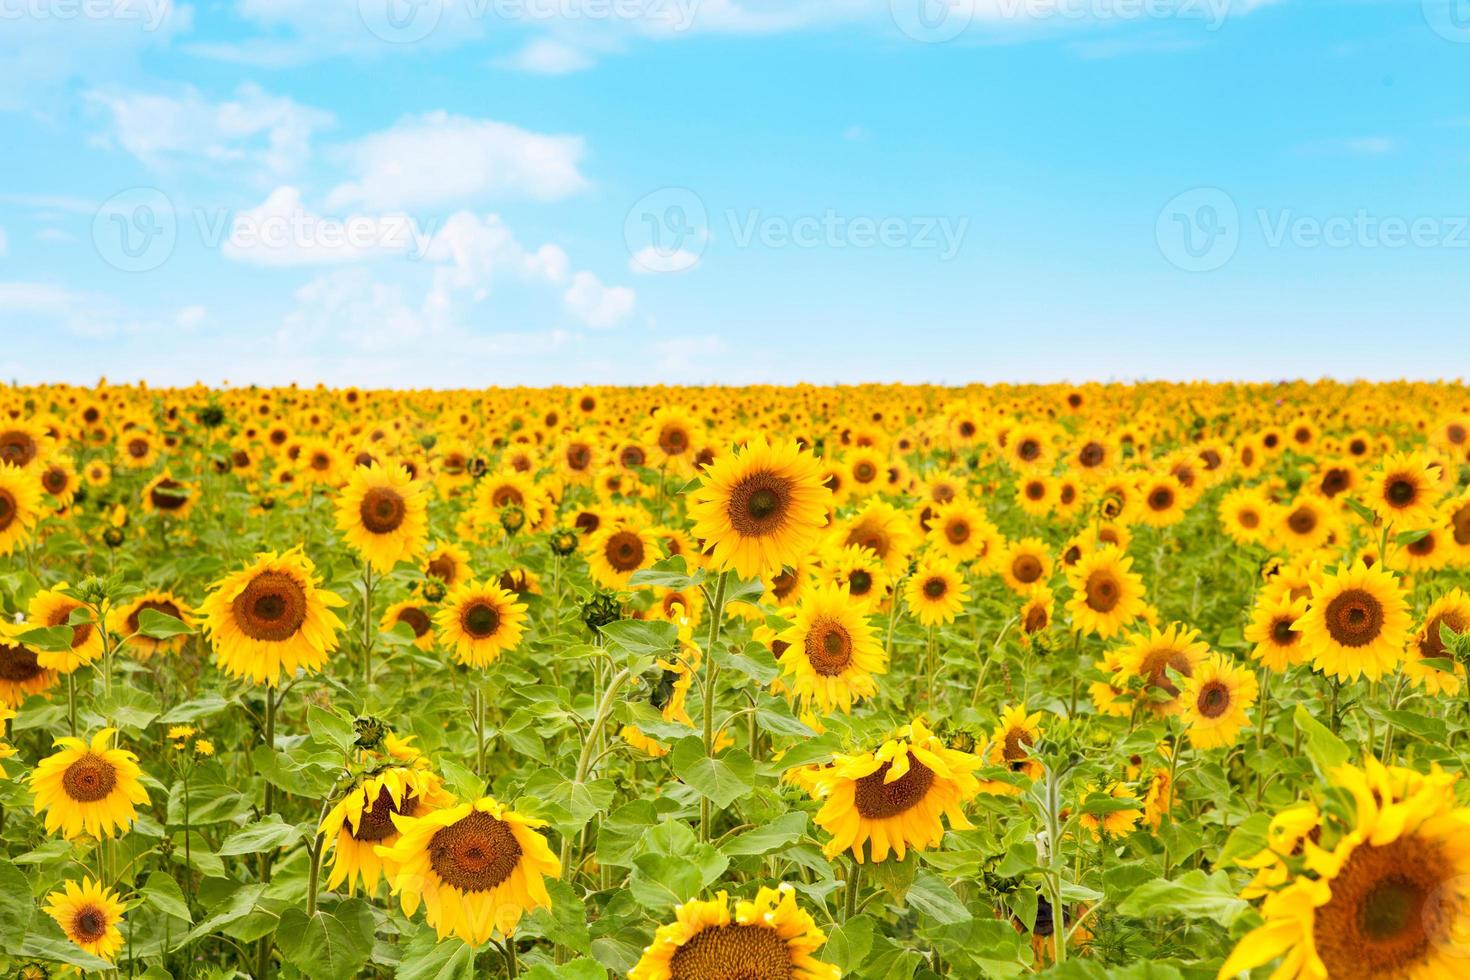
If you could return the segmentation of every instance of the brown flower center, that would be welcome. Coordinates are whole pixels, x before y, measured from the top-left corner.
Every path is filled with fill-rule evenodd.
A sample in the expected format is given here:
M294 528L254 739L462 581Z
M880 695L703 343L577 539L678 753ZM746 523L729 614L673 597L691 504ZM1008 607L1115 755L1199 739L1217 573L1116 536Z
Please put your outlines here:
M967 522L961 519L957 519L946 523L944 530L945 537L951 544L958 545L964 544L971 537L971 529Z
M1088 607L1096 612L1107 613L1116 608L1122 599L1120 583L1112 573L1104 570L1092 571L1085 583L1085 601Z
M421 608L410 606L398 611L397 622L407 623L411 628L416 638L422 637L429 632L431 624L429 616Z
M65 491L68 481L66 472L59 467L52 467L47 469L42 476L41 482L44 489L52 495L58 495Z
M1014 578L1023 584L1031 584L1039 579L1043 570L1042 562L1036 556L1028 554L1016 556L1011 565L1011 571Z
M38 454L38 447L34 438L24 431L16 430L8 430L0 434L0 460L19 467L26 467Z
M774 928L756 924L731 923L703 928L675 951L669 963L669 980L789 980L796 975L785 942Z
M44 672L38 663L36 652L23 646L0 643L0 680L15 683L22 683L32 680Z
M72 920L70 932L78 943L96 943L107 934L107 918L103 909L92 904L77 909Z
M387 487L373 487L365 493L359 507L359 517L364 528L372 534L388 534L398 529L404 523L407 508L405 499L397 490Z
M604 549L605 558L614 570L621 572L628 572L640 568L645 558L645 547L641 538L636 533L629 531L619 531L610 536Z
M67 767L62 776L62 785L69 799L82 803L96 802L105 798L113 791L117 783L117 773L114 765L101 756L88 752Z
M1443 658L1446 654L1446 649L1440 635L1441 626L1447 627L1451 631L1457 634L1465 632L1470 620L1456 610L1448 610L1443 613L1435 615L1425 625L1418 644L1421 658L1434 659Z
M6 489L0 489L0 532L7 530L15 521L17 514L16 500L11 492Z
M1290 646L1297 642L1302 634L1292 629L1295 621L1292 617L1282 617L1274 620L1271 627L1272 640L1279 646Z
M1391 477L1386 481L1384 491L1384 498L1392 507L1403 508L1408 506L1414 502L1417 496L1417 485L1411 480L1403 476Z
M1318 516L1312 508L1304 505L1293 510L1287 519L1287 524L1294 533L1304 535L1312 533L1318 525Z
M812 624L804 640L804 651L812 670L820 676L828 677L840 675L851 664L853 649L852 639L846 628L836 621L823 619Z
M936 600L945 596L948 591L948 583L943 577L935 576L928 579L923 583L922 590L924 595L929 598Z
M903 814L923 800L934 781L936 774L909 752L909 770L893 782L883 782L892 765L886 761L874 773L857 779L854 790L854 805L861 817L872 820L885 819Z
M439 579L447 585L452 585L455 579L456 566L453 557L447 553L441 552L430 561L427 567L427 573Z
M181 509L188 503L189 495L187 488L179 482L170 478L164 478L154 485L150 491L149 498L152 505L155 509L163 511L171 511Z
M1345 647L1356 648L1369 644L1379 637L1384 621L1385 613L1382 605L1375 596L1363 589L1349 589L1334 597L1325 610L1325 622L1328 633L1334 641Z
M1228 688L1220 681L1211 681L1201 688L1198 695L1196 705L1197 710L1202 717L1209 719L1220 718L1230 708L1231 698Z
M1410 835L1380 846L1364 845L1355 848L1331 884L1331 900L1314 912L1314 940L1329 977L1410 976L1433 955L1436 945L1451 941L1450 930L1458 913L1458 903L1440 900L1446 881L1448 858L1432 843Z
M400 803L396 806L387 787L380 787L378 794L370 806L362 811L356 832L352 832L349 824L348 831L355 840L370 842L382 841L399 832L392 819L392 815L414 816L419 802L412 791L405 789Z
M1085 444L1079 452L1077 458L1080 465L1086 468L1095 468L1104 462L1106 455L1105 447L1095 441Z
M305 622L307 613L307 597L303 586L289 575L274 570L258 573L232 602L232 612L234 620L245 635L255 640L277 642L288 640L295 635Z
M791 480L770 472L755 472L745 477L732 489L726 510L732 527L742 536L758 537L777 533L782 529L790 504L793 485Z
M1006 732L1002 752L1004 760L1012 771L1020 771L1024 770L1030 754L1028 748L1034 744L1034 739L1030 732L1023 728L1011 727Z
M498 609L484 600L476 600L467 606L461 613L461 625L465 632L476 639L484 639L492 636L497 632L501 622L501 615Z
M445 883L466 892L481 892L490 890L508 879L519 863L522 851L509 825L485 812L475 810L460 820L436 832L431 839L428 847L431 865L436 875Z

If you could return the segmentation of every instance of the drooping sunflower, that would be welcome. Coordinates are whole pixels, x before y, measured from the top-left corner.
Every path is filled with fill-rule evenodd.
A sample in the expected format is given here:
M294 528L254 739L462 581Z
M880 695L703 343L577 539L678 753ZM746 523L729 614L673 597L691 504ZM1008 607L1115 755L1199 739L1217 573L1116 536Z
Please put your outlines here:
M195 622L192 611L184 601L171 592L157 591L133 597L112 609L108 617L108 628L113 634L126 639L125 647L140 660L146 660L156 653L176 653L187 641L187 633L161 640L139 634L141 613L145 610L152 610L179 620L187 626L193 626Z
M47 833L59 832L70 841L85 834L98 839L110 839L129 827L137 816L136 806L149 803L149 796L141 781L141 771L133 752L108 746L116 729L106 728L94 735L89 743L79 738L58 738L55 743L61 750L40 761L29 777L35 813L43 815Z
M811 776L816 797L824 802L813 821L833 836L823 848L829 858L849 850L858 863L884 861L891 851L901 861L909 849L923 851L938 847L944 833L943 816L953 829L971 829L962 806L980 792L980 783L973 773L983 762L974 754L950 749L917 718L874 752L834 755L832 765Z
M185 520L196 505L198 494L196 487L173 478L170 471L166 470L151 479L141 492L142 507L145 512L152 513L175 520Z
M1053 571L1053 562L1050 550L1040 538L1028 537L1009 545L997 556L996 563L1007 586L1018 594L1026 594L1036 586L1046 584Z
M1391 522L1398 531L1415 530L1431 526L1435 521L1435 504L1440 492L1429 458L1425 453L1397 453L1386 456L1368 484L1367 503L1385 524Z
M1144 588L1142 578L1131 570L1132 559L1110 545L1083 556L1066 574L1074 593L1066 607L1071 616L1073 629L1086 634L1094 633L1106 640L1114 636L1144 612Z
M810 590L798 606L791 626L777 636L777 640L788 645L778 659L794 696L804 703L815 705L823 714L838 710L849 714L854 700L873 696L878 688L873 677L887 672L887 655L866 617L840 586L824 585Z
M110 962L125 942L117 925L122 921L126 906L117 894L89 877L84 877L80 884L74 880L66 880L61 889L47 894L45 910L62 930L68 939L87 952Z
M1117 672L1113 680L1116 687L1127 688L1131 680L1142 684L1144 702L1157 714L1165 716L1177 714L1185 708L1179 687L1170 675L1170 670L1188 680L1209 656L1209 646L1200 639L1199 631L1179 623L1173 623L1161 630L1156 627L1131 635L1127 645L1117 651Z
M814 955L827 940L809 913L797 907L794 888L784 882L776 889L761 887L753 901L737 901L732 917L726 891L718 892L714 900L691 900L675 908L674 921L660 926L627 980L717 980L721 978L784 978L788 980L836 980L842 975L838 966L818 961Z
M1244 630L1245 639L1255 644L1250 656L1272 671L1283 672L1290 666L1306 662L1310 657L1310 650L1302 641L1302 634L1294 629L1294 624L1305 615L1308 605L1307 597L1292 597L1289 593L1271 597L1263 595L1254 608L1251 622Z
M319 828L333 854L333 863L327 881L328 889L336 889L346 881L349 894L355 894L359 882L370 897L375 893L385 869L378 847L390 847L399 840L399 829L393 818L418 818L453 804L455 799L442 788L442 778L424 768L392 766L366 776L328 811Z
M40 651L37 656L40 666L64 674L70 674L102 655L104 647L103 637L96 625L90 622L81 622L72 626L72 639L69 649L58 651ZM63 582L52 588L38 592L30 599L27 608L27 618L30 625L48 627L67 627L73 612L85 608L81 601L66 594L67 583Z
M951 623L963 608L970 595L970 590L959 570L953 563L941 558L929 558L922 561L907 582L905 596L908 606L914 613L922 626L929 627Z
M391 845L377 846L377 855L384 863L388 881L405 915L412 916L422 903L427 921L442 940L453 934L471 946L482 946L495 935L510 937L525 912L552 906L544 878L560 876L561 864L537 829L546 822L518 813L488 796L475 801L437 810L420 817L392 816L400 837Z
M1421 660L1429 659L1438 660L1451 659L1441 637L1441 626L1461 635L1470 629L1470 596L1460 589L1455 588L1436 599L1428 608L1422 625L1410 643L1403 667L1406 677L1432 694L1457 694L1465 671L1463 665L1454 664L1452 670L1437 669L1421 664Z
M400 623L406 624L413 633L413 644L417 649L426 651L432 648L435 639L432 618L432 609L420 599L411 598L390 605L385 611L380 621L380 629L384 631L392 630Z
M300 670L319 671L337 645L342 623L332 608L345 605L343 598L319 587L313 563L299 547L283 553L267 552L259 555L249 566L217 582L199 609L214 650L216 663L230 675L274 687Z
M33 475L6 462L0 464L0 555L10 555L17 546L28 540L32 529L40 516L40 487Z
M434 619L441 644L453 651L457 662L464 666L487 667L500 657L503 652L513 649L519 644L525 628L527 606L512 593L495 585L480 585L471 580L450 592Z
M1054 594L1048 586L1035 586L1027 595L1018 615L1018 627L1023 644L1029 644L1033 638L1040 636L1052 625L1055 608Z
M713 548L712 563L718 569L733 568L737 574L746 579L778 572L782 565L792 564L813 550L826 523L831 492L824 486L817 460L794 441L770 445L763 436L754 438L743 447L705 467L702 484L692 493L688 508L693 534Z
M38 653L20 642L16 637L27 629L25 625L0 623L0 706L10 709L18 708L29 696L47 691L57 683L58 673L40 663Z
M634 572L651 567L660 555L655 538L648 530L628 522L609 522L585 541L589 572L597 583L607 589L619 590L628 588Z
M1259 693L1258 683L1254 673L1233 663L1223 655L1215 654L1196 666L1185 683L1181 699L1184 705L1182 716L1188 727L1188 735L1192 745L1201 750L1228 746L1234 742L1240 730L1250 723L1246 711L1255 703Z
M1024 705L1013 705L1005 708L996 727L992 733L989 759L992 765L1007 767L1012 772L1022 773L1034 780L1042 774L1043 767L1040 761L1033 758L1030 750L1041 737L1042 731L1040 724L1042 712L1038 711L1027 715Z
M356 468L337 498L336 521L346 540L376 572L387 574L398 562L410 560L423 548L427 535L427 503L422 484L412 479L402 466L387 469L372 465Z
M1396 578L1377 564L1370 568L1358 561L1315 580L1307 612L1294 628L1301 632L1315 670L1342 680L1354 680L1363 675L1373 681L1394 668L1403 656L1412 626L1407 600Z
M1279 959L1274 976L1283 980L1327 980L1331 978L1456 978L1464 975L1463 921L1470 910L1470 809L1456 805L1453 777L1435 768L1427 775L1381 764L1369 757L1362 767L1343 765L1331 772L1333 786L1350 794L1352 805L1339 814L1324 814L1323 847L1303 834L1304 868L1280 874L1288 883L1266 895L1261 910L1265 923L1240 939L1217 975L1224 980Z

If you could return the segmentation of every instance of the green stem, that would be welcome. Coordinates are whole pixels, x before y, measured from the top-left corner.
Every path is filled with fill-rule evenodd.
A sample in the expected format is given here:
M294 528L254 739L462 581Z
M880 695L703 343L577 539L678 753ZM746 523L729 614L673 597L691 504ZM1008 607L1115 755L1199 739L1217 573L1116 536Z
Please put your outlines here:
M718 579L714 599L711 609L711 620L705 660L705 675L703 689L703 735L707 756L712 759L715 755L714 738L715 685L718 669L715 653L722 625L729 571L722 571ZM712 818L709 799L702 796L700 812L700 841L709 842Z

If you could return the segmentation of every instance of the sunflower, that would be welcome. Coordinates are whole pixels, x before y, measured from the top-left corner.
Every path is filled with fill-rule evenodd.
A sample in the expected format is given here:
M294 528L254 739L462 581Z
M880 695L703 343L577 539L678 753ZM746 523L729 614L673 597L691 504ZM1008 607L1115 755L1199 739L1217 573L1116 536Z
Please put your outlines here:
M1156 832L1161 826L1165 816L1169 815L1173 809L1176 798L1176 788L1173 776L1168 768L1158 766L1150 776L1144 799L1144 822Z
M1455 804L1454 777L1435 769L1427 776L1403 769L1386 767L1369 757L1361 768L1343 764L1330 774L1335 791L1347 793L1352 804L1340 816L1323 814L1329 828L1320 837L1336 843L1318 847L1306 833L1299 837L1304 849L1301 871L1279 873L1288 883L1266 895L1261 910L1265 923L1240 939L1217 975L1223 980L1280 959L1273 976L1285 980L1323 980L1340 977L1384 978L1399 977L1452 979L1464 975L1463 921L1470 910L1470 810Z
M424 574L438 579L448 588L453 588L468 576L470 560L468 552L457 544L441 541L435 543L424 568Z
M62 889L48 893L45 911L52 917L68 939L87 952L110 962L125 942L118 926L127 908L116 892L85 876L80 885L74 880L65 880Z
M929 545L953 561L964 562L989 557L999 538L999 532L979 507L961 499L937 506L928 524Z
M30 600L27 607L27 620L32 626L47 627L72 627L72 638L69 649L58 651L40 651L37 656L40 666L65 674L70 674L101 656L104 648L103 635L91 621L71 625L70 620L73 612L87 608L80 601L66 594L67 583L63 582L50 589L37 592Z
M715 980L719 978L786 978L790 980L836 980L842 975L838 966L818 961L813 954L827 941L810 914L796 906L795 889L784 883L777 888L760 887L754 901L738 901L732 918L726 891L719 892L713 901L691 900L675 908L674 921L659 927L640 959L628 974L628 980Z
M81 481L74 465L69 457L62 455L54 455L44 463L39 473L39 485L54 506L58 508L64 508L72 503Z
M860 510L840 523L833 531L832 539L839 548L854 545L868 548L878 557L891 577L899 575L907 563L915 535L905 514L883 500L875 497L870 499Z
M1240 487L1230 491L1219 501L1218 512L1221 524L1227 536L1239 544L1265 544L1270 538L1275 520L1274 506L1258 487Z
M854 699L874 696L878 688L873 677L887 672L887 656L865 615L840 586L824 585L810 590L797 607L792 625L777 636L777 640L788 645L778 659L794 696L805 704L814 705L824 714L838 709L849 714Z
M1008 587L1018 594L1024 595L1038 585L1045 585L1051 576L1053 569L1053 560L1046 544L1038 538L1029 537L1009 545L997 556L996 563Z
M216 662L229 676L242 677L274 687L300 670L319 671L337 645L342 623L332 608L345 605L345 601L333 592L319 588L314 566L299 547L283 553L268 552L258 555L252 564L216 583L200 608L205 630L213 644Z
M1065 607L1071 615L1073 630L1084 633L1094 633L1105 639L1113 637L1144 612L1144 588L1141 576L1131 571L1132 560L1115 547L1107 546L1083 557L1066 573L1074 594Z
M29 470L38 466L51 455L54 449L55 441L44 427L31 420L12 418L0 425L0 464L9 465L21 470Z
M45 692L56 684L59 675L56 671L41 664L37 652L21 643L16 637L28 628L23 624L0 623L0 705L8 709L18 708L31 695Z
M380 621L380 629L385 632L392 630L400 623L408 625L413 635L413 645L422 652L433 648L434 638L430 607L421 600L411 598L391 605L385 611Z
M848 486L858 495L865 496L884 488L887 460L884 454L872 448L858 448L850 451L844 456L843 463L846 469Z
M1257 680L1254 673L1233 663L1225 657L1216 653L1196 665L1185 683L1181 699L1184 706L1182 715L1188 727L1188 735L1192 746L1201 750L1227 746L1233 743L1241 729L1250 723L1246 712L1255 702L1259 693Z
M587 561L592 578L604 588L615 590L628 589L633 573L651 567L660 556L655 537L647 530L627 522L609 522L586 540Z
M1449 543L1452 531L1438 514L1434 526L1414 532L1412 539L1402 546L1402 556L1394 556L1405 571L1414 574L1436 571L1447 566L1453 558L1453 549Z
M132 751L107 747L117 729L105 728L92 737L90 744L80 738L58 738L55 743L61 750L40 761L29 777L35 813L43 814L46 833L60 832L68 840L85 835L98 839L111 838L132 824L137 815L136 806L148 804L149 796L141 781L142 772Z
M527 606L517 601L515 595L495 585L481 585L470 581L450 592L435 618L439 641L454 652L456 661L464 666L487 667L500 657L503 652L513 649L519 644L525 628Z
M1049 515L1055 508L1058 502L1058 488L1051 478L1042 474L1030 474L1019 480L1016 487L1014 499L1017 505L1028 515L1039 518Z
M471 946L482 946L495 934L510 937L524 912L552 906L543 878L560 876L561 865L538 830L545 822L516 812L487 796L475 801L434 811L420 817L392 816L399 837L392 845L377 845L376 854L384 863L387 877L405 915L412 916L423 903L427 921L442 940L453 934Z
M1101 840L1105 837L1123 836L1133 831L1144 817L1144 811L1135 807L1098 813L1082 813L1079 818L1080 825L1089 831L1094 841ZM1089 784L1084 795L1084 799L1096 795L1105 795L1113 799L1135 799L1134 792L1126 783L1114 782L1109 785L1105 794L1094 784Z
M823 558L819 576L822 581L843 587L856 605L865 613L875 612L886 598L889 586L888 571L874 553L868 548L854 545L845 547Z
M909 849L923 851L938 847L945 832L941 818L947 816L952 829L972 829L961 807L980 792L980 783L973 773L983 762L977 755L948 748L917 718L874 752L834 755L832 765L811 777L816 797L824 802L813 821L833 836L823 849L829 859L849 850L858 863L884 861L891 851L901 861Z
M305 441L295 459L295 469L298 475L298 482L304 486L334 487L339 483L342 470L348 465L348 459L331 443L318 437Z
M187 626L194 626L192 611L184 601L170 592L160 591L134 596L111 610L108 616L108 629L114 634L125 639L127 648L140 660L145 661L155 653L174 653L181 649L187 641L187 635L183 634L166 639L160 639L139 635L141 613L147 609L178 619Z
M0 555L10 555L16 547L29 539L31 530L40 516L41 493L39 484L31 474L7 462L0 464Z
M1369 506L1385 524L1391 524L1403 531L1425 528L1435 523L1435 503L1439 494L1436 478L1428 456L1423 453L1399 453L1387 455L1369 482L1367 497Z
M400 561L409 560L422 549L427 535L427 503L422 485L413 480L402 466L386 469L372 465L356 468L337 498L335 519L348 544L355 549L374 570L386 574Z
M1148 476L1140 482L1138 495L1141 505L1138 510L1139 519L1144 523L1156 527L1166 527L1178 523L1185 515L1188 506L1187 491L1176 476L1170 473L1159 473Z
M1314 581L1308 611L1293 627L1302 633L1315 670L1342 680L1356 680L1360 675L1374 681L1390 670L1403 658L1412 625L1406 599L1395 577L1377 564L1370 568L1359 561Z
M1208 646L1200 638L1199 631L1175 622L1162 630L1155 627L1132 635L1125 646L1117 651L1117 670L1113 683L1120 688L1128 688L1130 681L1141 682L1145 692L1144 700L1157 715L1179 714L1186 707L1179 688L1170 676L1170 671L1180 675L1187 681L1209 656Z
M1277 509L1276 515L1277 519L1274 529L1278 539L1288 550L1295 552L1309 551L1322 547L1333 535L1337 521L1327 502L1310 494L1304 494L1289 504Z
M776 573L784 565L792 565L815 548L826 521L831 492L823 485L818 461L794 441L771 446L764 437L757 437L740 449L705 468L700 487L694 491L687 506L694 536L713 546L712 559L716 569L732 569L745 579Z
M1004 445L1006 461L1013 467L1023 472L1045 472L1050 470L1055 457L1051 428L1042 425L1030 423L1022 423L1011 428L1005 435Z
M1451 670L1438 669L1419 663L1425 659L1452 659L1445 647L1441 634L1442 627L1460 635L1470 629L1470 595L1456 587L1435 600L1426 611L1423 624L1409 644L1403 667L1405 676L1425 689L1428 693L1453 695L1459 692L1460 679L1464 674L1464 665L1454 664Z
M88 485L95 488L105 487L111 480L112 470L104 461L94 460L86 465L83 471L83 477Z
M921 561L913 575L907 581L905 598L909 608L913 610L922 626L929 627L951 623L962 610L971 592L955 564L941 558L928 558Z
M1263 596L1253 610L1251 623L1244 629L1244 638L1255 644L1250 656L1272 671L1283 672L1290 666L1303 663L1310 657L1310 651L1302 641L1302 634L1294 629L1294 624L1304 616L1308 607L1308 600L1305 596L1293 598L1289 593L1273 597Z
M355 894L359 882L369 896L373 895L384 872L384 860L378 853L378 847L390 847L399 840L399 829L394 818L418 818L453 804L455 799L443 789L441 778L427 769L393 766L365 776L328 811L318 829L333 852L333 862L327 882L328 889L336 889L346 881L349 894Z
M1035 637L1044 633L1052 625L1055 609L1054 594L1050 588L1044 585L1034 587L1027 595L1018 615L1018 625L1020 629L1022 642L1028 644Z
M189 484L174 479L169 471L165 470L150 480L141 493L143 511L178 520L185 520L193 509L197 500L197 489Z
M992 765L1008 768L1011 772L1022 773L1034 780L1042 774L1043 767L1040 761L1032 757L1031 749L1040 739L1042 732L1040 725L1042 711L1027 714L1024 705L1013 705L1003 709L999 722L991 735L989 760Z

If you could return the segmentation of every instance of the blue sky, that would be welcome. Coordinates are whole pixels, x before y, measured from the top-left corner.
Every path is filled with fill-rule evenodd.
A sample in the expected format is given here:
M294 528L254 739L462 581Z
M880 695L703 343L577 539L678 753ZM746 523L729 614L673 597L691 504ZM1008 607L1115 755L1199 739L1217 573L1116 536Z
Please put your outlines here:
M0 377L22 380L279 383L445 386L530 383L773 382L1452 376L1463 373L1470 266L1470 0L199 0L0 0L0 334Z

